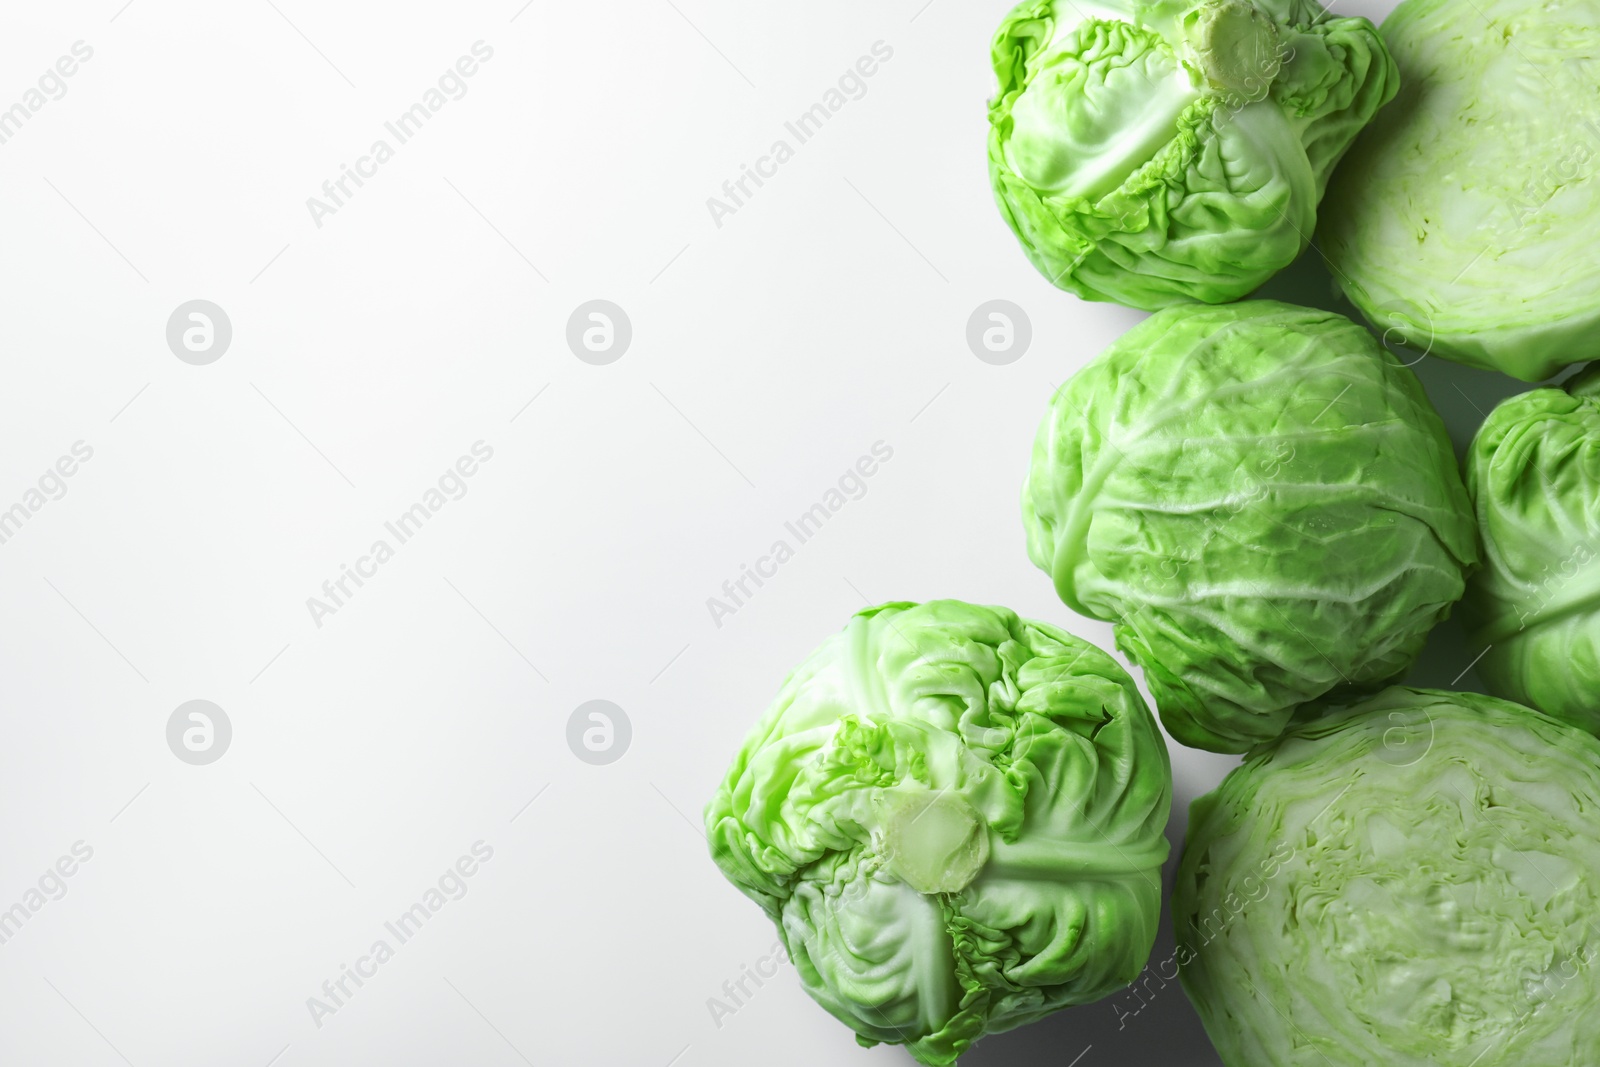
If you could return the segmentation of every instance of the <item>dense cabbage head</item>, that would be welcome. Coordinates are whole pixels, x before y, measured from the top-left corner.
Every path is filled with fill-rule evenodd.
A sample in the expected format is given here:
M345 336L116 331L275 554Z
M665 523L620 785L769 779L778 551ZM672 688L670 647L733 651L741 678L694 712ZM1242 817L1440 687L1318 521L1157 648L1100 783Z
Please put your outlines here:
M1209 0L1145 3L1128 0L1026 0L1005 17L991 49L1000 88L990 107L989 168L998 206L1037 268L1056 284L1086 298L1151 309L1182 301L1227 302L1245 295L1295 258L1308 242L1329 174L1356 134L1396 91L1396 71L1373 25L1364 18L1334 18L1312 0Z
M1023 502L1030 558L1053 577L1059 595L1077 612L1114 623L1117 646L1141 666L1168 732L1187 745L1238 753L1281 732L1296 705L1332 691L1373 690L1410 665L1429 631L1460 595L1477 550L1468 502L1444 428L1411 371L1393 361L1365 330L1339 315L1264 300L1218 307L1182 306L1162 311L1126 334L1058 390L1037 435Z
M892 604L863 611L801 664L749 736L704 814L713 858L729 879L775 919L805 990L867 1043L903 1043L924 1064L949 1064L982 1034L1019 1026L1065 1006L1094 1000L1133 980L1147 959L1157 928L1171 778L1164 741L1131 680L1106 653L1054 627L1022 620L1006 610L943 600L922 605Z
M1500 403L1480 428L1468 456L1468 482L1482 536L1484 567L1470 582L1463 604L1463 619L1475 648L1486 648L1477 670L1493 692L1600 733L1600 367L1596 366L1569 381L1565 388L1534 389Z
M1600 180L1600 0L1405 0L1381 29L1401 71L1402 92L1361 137L1330 187L1319 241L1347 295L1374 324L1421 350L1532 381L1549 377L1564 365L1600 357Z
M1181 979L1226 1067L1593 1067L1600 1044L1600 836L1600 744L1590 735L1519 705L1481 695L1395 688L1362 705L1298 727L1231 773L1216 791L1195 802L1172 902Z

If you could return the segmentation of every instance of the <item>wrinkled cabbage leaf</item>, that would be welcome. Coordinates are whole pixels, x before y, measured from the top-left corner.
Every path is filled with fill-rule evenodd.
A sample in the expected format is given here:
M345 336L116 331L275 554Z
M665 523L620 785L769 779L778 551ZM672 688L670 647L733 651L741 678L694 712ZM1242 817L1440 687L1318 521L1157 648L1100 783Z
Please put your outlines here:
M993 41L992 58L1000 89L990 105L989 168L998 207L1037 269L1055 284L1081 296L1150 310L1183 301L1228 302L1248 294L1307 247L1330 173L1358 132L1396 91L1397 73L1374 26L1362 17L1332 17L1312 0L1202 0L1198 3L1137 3L1126 0L1027 0L1006 16Z
M1009 610L939 600L921 605L897 603L862 611L797 667L746 740L704 814L712 856L725 875L774 919L806 992L856 1033L861 1044L903 1043L922 1064L949 1065L979 1036L1030 1022L1067 1005L1098 999L1135 978L1149 955L1158 922L1171 777L1164 741L1129 676L1105 652L1057 628L1020 619Z
M1476 668L1491 691L1600 733L1600 365L1570 379L1564 388L1537 389L1509 398L1494 409L1474 439L1468 458L1468 483L1482 536L1484 567L1470 581L1461 614L1474 647L1485 649Z
M1429 630L1459 597L1478 555L1469 504L1445 430L1413 373L1390 357L1363 328L1338 315L1267 300L1216 307L1180 306L1161 311L1123 336L1058 389L1038 432L1022 500L1029 555L1075 612L1113 623L1117 647L1141 666L1168 733L1185 745L1238 753L1281 732L1296 706L1330 692L1373 690L1402 673L1416 657Z

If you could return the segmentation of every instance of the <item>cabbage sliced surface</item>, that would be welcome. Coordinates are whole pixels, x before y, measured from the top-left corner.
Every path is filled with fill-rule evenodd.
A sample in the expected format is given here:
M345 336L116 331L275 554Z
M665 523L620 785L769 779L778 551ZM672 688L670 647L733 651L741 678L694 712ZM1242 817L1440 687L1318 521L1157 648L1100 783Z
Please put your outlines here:
M1401 94L1366 130L1339 169L1323 207L1319 242L1346 294L1378 328L1420 350L1529 381L1546 379L1568 364L1600 357L1600 105L1600 0L1406 0L1385 20L1381 31L1401 71Z
M1391 688L1368 702L1297 727L1250 758L1212 793L1195 801L1172 902L1181 979L1226 1067L1593 1067L1600 1040L1600 743L1585 732L1510 702L1476 694Z

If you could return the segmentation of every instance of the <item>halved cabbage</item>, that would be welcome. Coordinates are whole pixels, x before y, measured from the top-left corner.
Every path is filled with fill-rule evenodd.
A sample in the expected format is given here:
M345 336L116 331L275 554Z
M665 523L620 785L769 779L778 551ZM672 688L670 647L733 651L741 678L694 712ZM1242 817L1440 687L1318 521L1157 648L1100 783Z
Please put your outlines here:
M1400 97L1363 133L1330 187L1319 240L1345 293L1379 329L1440 356L1536 382L1566 365L1600 357L1600 157L1600 0L1405 0L1381 28L1403 76Z
M1392 688L1368 702L1301 725L1250 757L1212 793L1195 801L1172 903L1180 978L1227 1067L1592 1067L1600 1044L1600 771L1600 741L1582 731L1516 704L1476 694Z

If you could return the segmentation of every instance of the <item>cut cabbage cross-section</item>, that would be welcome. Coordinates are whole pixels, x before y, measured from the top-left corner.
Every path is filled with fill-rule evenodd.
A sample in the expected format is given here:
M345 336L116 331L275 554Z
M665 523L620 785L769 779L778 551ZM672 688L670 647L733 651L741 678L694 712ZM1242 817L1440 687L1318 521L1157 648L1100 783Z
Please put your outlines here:
M1566 365L1600 357L1600 41L1600 0L1405 0L1384 23L1381 31L1400 68L1402 93L1363 133L1330 187L1319 241L1348 297L1375 325L1433 354L1537 382Z
M1600 1033L1600 740L1520 705L1476 694L1392 688L1369 701L1297 727L1251 757L1194 806L1172 903L1181 980L1227 1067L1593 1067Z

